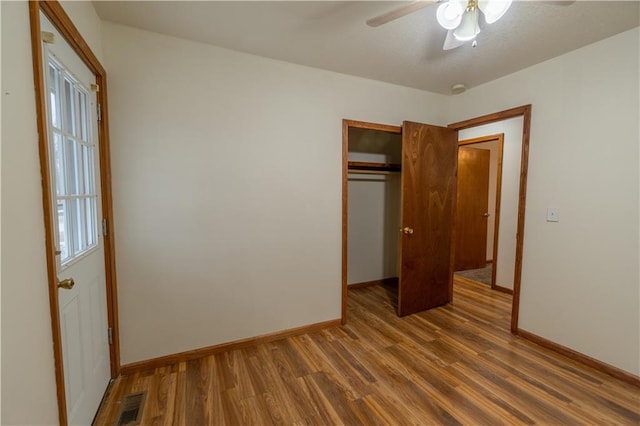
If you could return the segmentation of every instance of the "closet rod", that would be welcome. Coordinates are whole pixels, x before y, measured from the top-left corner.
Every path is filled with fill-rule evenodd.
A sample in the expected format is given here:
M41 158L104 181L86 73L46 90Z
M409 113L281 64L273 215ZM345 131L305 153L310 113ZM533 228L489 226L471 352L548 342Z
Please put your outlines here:
M356 170L379 171L395 172L401 170L401 165L394 163L384 163L366 162L362 162L348 161L348 170Z
M380 175L385 175L398 174L401 172L399 171L395 171L373 170L368 170L352 169L348 169L348 174L359 174Z

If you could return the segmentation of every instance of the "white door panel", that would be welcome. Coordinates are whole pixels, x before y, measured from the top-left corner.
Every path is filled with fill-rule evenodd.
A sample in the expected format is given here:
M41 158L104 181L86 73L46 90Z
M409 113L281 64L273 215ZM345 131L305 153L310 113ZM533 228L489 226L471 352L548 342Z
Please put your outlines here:
M65 384L68 403L72 406L74 401L78 401L82 395L84 376L82 349L82 335L80 323L80 303L77 296L69 301L66 305L60 306L60 310L63 345L63 356L65 360L65 364L76 366L81 368L65 368Z

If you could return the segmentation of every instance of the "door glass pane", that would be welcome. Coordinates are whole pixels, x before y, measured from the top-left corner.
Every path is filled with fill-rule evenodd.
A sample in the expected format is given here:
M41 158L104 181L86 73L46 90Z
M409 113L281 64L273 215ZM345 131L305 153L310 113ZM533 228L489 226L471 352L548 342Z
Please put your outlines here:
M75 251L79 253L83 251L87 248L86 233L86 217L85 204L84 199L74 199L75 219L74 227L75 237Z
M94 219L95 215L96 199L92 197L85 200L86 210L86 225L87 245L90 246L96 244L96 228L95 230L96 222Z
M88 131L87 108L87 98L86 94L79 90L78 95L79 104L80 120L80 137L82 141L87 142L88 140Z
M66 227L68 246L69 256L69 260L73 258L76 252L77 243L76 236L75 221L76 209L74 208L75 200L73 199L65 199L66 217Z
M86 193L90 194L94 193L94 177L92 168L93 164L93 148L82 144L83 167L84 185L84 189Z
M58 200L57 204L58 222L59 248L57 249L61 251L60 257L63 262L69 258L68 242L67 223L68 223L67 212L68 211L67 204L68 200Z
M50 95L50 101L51 115L52 125L57 128L61 128L59 113L60 92L59 87L59 71L50 63L49 70L49 82L51 86L49 91Z
M80 237L79 216L79 201L80 200L76 199L69 200L71 207L71 224L70 228L72 232L73 241L72 248L73 246L72 255L81 250L79 248L80 244Z
M73 140L69 138L65 138L65 164L66 186L66 195L75 195L79 194L78 190L77 173L76 166L77 164L76 145Z
M75 159L76 160L75 167L76 179L77 183L76 192L77 195L85 195L86 193L84 175L84 161L83 150L84 146L80 143L78 141L74 141Z
M76 135L75 116L75 98L73 95L73 83L65 77L64 81L65 117L65 130L69 133L75 136Z
M65 159L63 139L62 135L54 132L53 136L54 142L55 170L56 189L57 195L66 195L65 168Z

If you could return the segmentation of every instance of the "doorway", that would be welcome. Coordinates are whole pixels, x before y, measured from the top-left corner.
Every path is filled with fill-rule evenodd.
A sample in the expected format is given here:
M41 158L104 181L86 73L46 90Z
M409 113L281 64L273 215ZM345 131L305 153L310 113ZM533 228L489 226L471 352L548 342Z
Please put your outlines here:
M115 272L115 257L110 175L106 82L106 72L67 14L58 2L33 1L29 4L40 163L41 168L49 295L59 419L60 424L78 423L87 424L91 422L110 379L120 374Z
M488 285L493 289L513 293L510 289L497 284L496 277L498 258L503 155L504 134L497 134L459 141L456 227L455 258L455 271L456 275Z
M454 123L449 125L450 128L458 130L462 136L462 131L475 128L519 117L522 121L521 129L520 148L516 154L519 158L518 177L517 182L513 182L514 190L517 195L513 227L515 236L510 238L514 246L515 256L513 270L513 290L511 324L511 332L517 335L519 311L519 304L521 281L523 255L526 202L529 142L530 138L531 114L532 108L530 104ZM488 130L489 134L498 132ZM504 212L504 204L500 210ZM504 228L504 223L499 226Z
M346 323L346 306L349 275L355 268L349 268L349 186L350 176L356 173L376 175L375 179L358 179L358 183L375 184L387 192L380 197L387 205L382 208L396 218L399 210L399 220L387 219L379 222L387 225L392 222L391 228L379 229L388 243L387 259L382 259L382 263L390 267L391 274L398 277L396 312L401 316L443 305L451 301L452 293L452 242L457 142L457 132L447 128L405 121L401 127L347 120L343 120L343 169L342 322ZM376 280L369 279L357 285L370 285L396 279L392 276L378 276ZM397 179L380 179L380 177L400 172L399 189ZM397 259L394 263L394 244L399 247ZM370 220L370 216L366 210L362 220ZM378 155L378 161L363 161ZM387 142L385 150L380 148L380 142ZM362 150L363 145L368 147L367 153ZM360 223L352 221L352 226Z

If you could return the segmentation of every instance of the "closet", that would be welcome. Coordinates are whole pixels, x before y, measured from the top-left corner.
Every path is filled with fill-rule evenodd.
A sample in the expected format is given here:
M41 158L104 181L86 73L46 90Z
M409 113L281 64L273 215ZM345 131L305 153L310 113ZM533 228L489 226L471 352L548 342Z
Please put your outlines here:
M443 305L451 301L453 268L452 238L456 188L457 132L447 128L405 121L401 127L349 120L343 120L343 257L342 267L343 301L343 320L346 320L347 284L382 281L398 278L398 300L397 313L401 316Z

